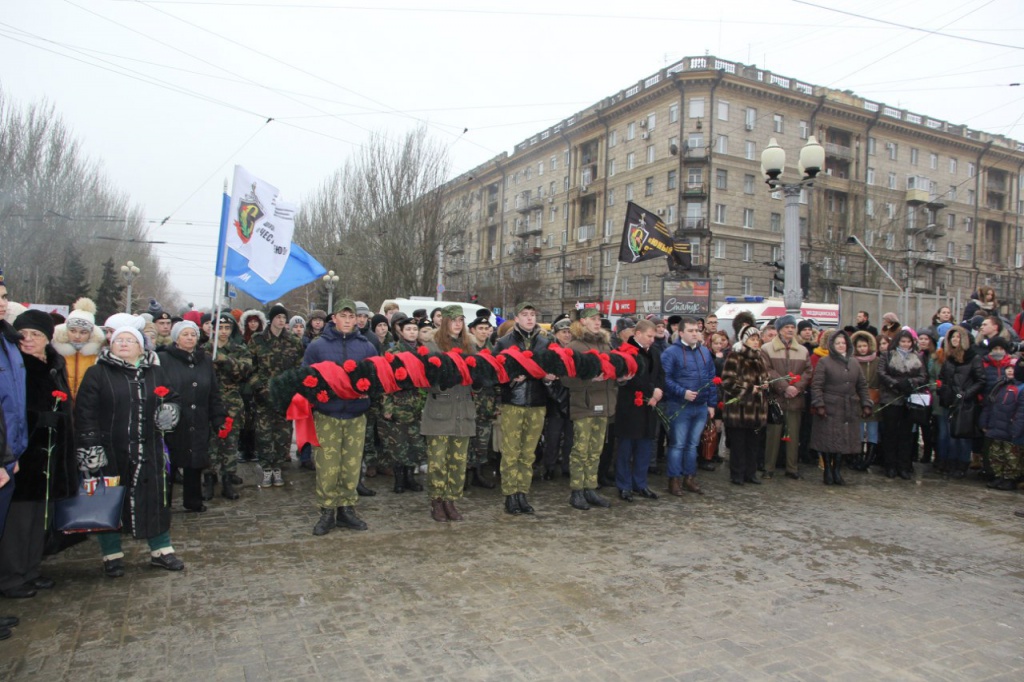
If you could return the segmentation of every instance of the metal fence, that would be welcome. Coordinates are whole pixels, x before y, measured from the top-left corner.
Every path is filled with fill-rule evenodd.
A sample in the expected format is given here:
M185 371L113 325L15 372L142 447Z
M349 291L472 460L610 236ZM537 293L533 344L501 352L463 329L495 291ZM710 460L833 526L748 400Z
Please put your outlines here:
M960 289L953 295L946 295L913 293L902 295L898 292L874 289L851 287L839 287L840 319L840 326L856 325L856 315L859 310L868 311L872 325L880 328L881 317L886 312L896 312L903 324L918 328L929 325L934 314L941 306L949 306L953 311L955 319L960 312L962 299Z

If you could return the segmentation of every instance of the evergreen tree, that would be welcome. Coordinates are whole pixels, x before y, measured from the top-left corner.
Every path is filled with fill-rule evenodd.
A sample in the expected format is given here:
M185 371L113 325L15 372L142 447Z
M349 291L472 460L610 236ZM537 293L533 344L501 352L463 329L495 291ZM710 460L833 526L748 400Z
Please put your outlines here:
M110 316L121 311L122 307L121 303L123 287L112 257L103 263L103 271L100 284L97 291L96 300L97 311L96 316L97 323L100 324Z
M64 304L70 306L80 297L88 297L90 292L87 270L81 261L79 254L72 246L67 246L64 253L62 272L56 275L52 275L48 278L47 287L47 302L54 304Z

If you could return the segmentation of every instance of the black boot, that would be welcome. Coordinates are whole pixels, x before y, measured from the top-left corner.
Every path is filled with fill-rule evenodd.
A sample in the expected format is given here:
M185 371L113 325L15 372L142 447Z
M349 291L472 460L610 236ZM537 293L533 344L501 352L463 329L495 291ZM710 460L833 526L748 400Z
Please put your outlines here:
M204 472L202 478L202 486L201 493L203 501L208 501L212 500L215 494L215 486L217 482L217 475L212 472Z
M364 485L362 474L359 481L357 485L357 494L360 496L374 496L377 494L375 490L370 489Z
M865 460L863 466L864 467L859 470L867 472L871 465L875 464L877 457L877 444L871 443L867 443L866 447Z
M832 454L823 453L821 456L824 467L823 479L824 485L830 485L833 483L832 466Z
M327 534L335 525L335 510L331 508L321 508L321 515L313 529L313 534L316 536L321 536Z
M231 500L235 500L239 499L240 495L235 489L233 480L234 476L231 474L222 474L221 478L222 486L222 497Z
M586 489L583 492L585 500L591 505L603 508L607 508L611 506L611 503L606 499L599 495L596 490Z
M422 492L424 489L422 485L417 482L415 475L416 467L412 466L403 467L404 487L408 490L415 492Z
M394 480L393 493L400 494L405 492L405 480L404 467L398 466L397 465L393 467Z
M525 493L520 492L515 494L519 508L523 514L533 514L535 510L529 503L526 497Z
M492 482L488 481L481 476L479 466L472 468L471 479L471 486L487 489L493 489L496 485Z
M834 454L832 457L832 471L834 484L840 486L846 484L841 474L842 454Z
M589 510L590 506L585 499L583 490L572 490L569 501L571 506L579 510Z
M520 509L516 495L507 495L505 499L505 512L512 515L518 515L522 513L522 510Z
M355 510L353 506L343 506L337 508L336 527L342 527L360 531L364 531L368 528L366 523L356 515Z

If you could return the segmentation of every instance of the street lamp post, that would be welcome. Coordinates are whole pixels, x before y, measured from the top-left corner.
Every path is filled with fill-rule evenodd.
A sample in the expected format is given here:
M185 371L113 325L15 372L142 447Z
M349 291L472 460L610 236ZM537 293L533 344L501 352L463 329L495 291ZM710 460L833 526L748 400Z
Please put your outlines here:
M329 270L328 273L322 276L322 280L328 291L328 315L333 315L333 294L336 286L340 279L338 275L336 275L334 270Z
M788 314L799 315L803 297L800 279L801 265L799 215L799 199L802 189L811 187L815 178L824 165L825 156L823 147L819 144L814 136L809 136L807 144L800 150L798 169L804 178L795 183L782 183L779 179L785 168L786 153L778 144L775 138L770 138L768 147L762 152L762 172L771 191L783 190L785 198L783 259L785 264L784 277L784 301Z
M140 273L140 269L135 265L133 261L129 260L125 265L120 266L120 272L127 285L126 292L125 312L131 315L132 291L132 286L133 282Z

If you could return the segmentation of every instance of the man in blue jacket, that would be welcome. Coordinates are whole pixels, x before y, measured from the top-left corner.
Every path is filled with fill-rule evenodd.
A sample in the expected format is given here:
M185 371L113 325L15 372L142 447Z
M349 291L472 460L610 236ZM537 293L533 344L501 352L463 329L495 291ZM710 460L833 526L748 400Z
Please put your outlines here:
M313 449L313 455L316 471L316 494L321 516L313 530L314 535L326 535L334 526L366 531L368 525L355 514L354 508L357 501L366 426L366 413L370 406L369 398L343 399L333 394L327 402L314 404L314 422L320 446ZM357 362L378 354L375 348L357 327L357 308L353 300L342 299L337 302L332 316L333 326L325 327L323 333L307 347L303 359L304 367L327 361L342 365L348 360Z
M702 431L708 419L713 417L718 398L717 387L713 382L716 375L713 357L708 349L701 344L702 335L694 318L684 318L679 325L679 340L671 345L662 355L662 365L665 375L665 412L671 418L670 443L666 456L667 460L670 495L681 496L684 490L702 495L702 489L695 483L697 450Z
M14 475L18 469L18 459L27 447L28 440L26 396L26 377L23 361L18 346L20 335L5 319L8 305L8 293L0 273L0 418L2 422L0 426L0 537L2 537L14 489ZM0 616L0 641L11 636L10 627L18 624L18 618Z

